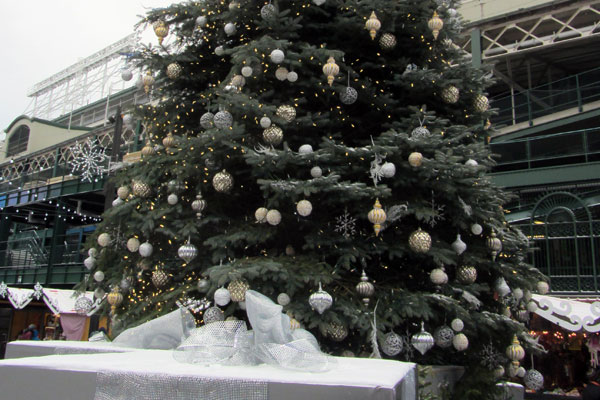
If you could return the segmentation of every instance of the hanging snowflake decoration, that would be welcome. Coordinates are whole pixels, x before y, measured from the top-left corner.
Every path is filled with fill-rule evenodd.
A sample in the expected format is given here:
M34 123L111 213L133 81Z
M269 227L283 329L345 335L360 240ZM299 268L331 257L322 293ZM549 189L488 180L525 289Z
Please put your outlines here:
M384 176L382 169L382 165L384 157L376 153L375 154L375 159L371 162L370 169L370 176L373 181L375 187L377 184Z
M491 343L483 346L483 348L479 354L480 360L481 365L491 370L492 370L498 366L504 364L507 360L501 353L497 351Z
M445 220L444 212L445 206L435 203L434 193L432 190L432 197L431 202L427 202L431 209L430 213L428 215L424 215L424 221L428 224L433 228L440 221Z
M6 282L1 282L0 285L0 297L6 297L8 293L8 286L4 283Z
M42 285L38 282L36 282L36 284L34 286L34 292L32 296L34 297L39 301L43 296L43 289Z
M350 216L346 208L344 214L336 218L336 223L335 232L341 233L345 238L352 237L356 232L356 218Z
M105 149L99 146L97 141L88 140L84 143L78 143L72 148L73 160L71 161L72 167L71 173L74 174L79 171L81 172L81 182L96 182L103 177L104 167L104 163L108 157L105 153Z

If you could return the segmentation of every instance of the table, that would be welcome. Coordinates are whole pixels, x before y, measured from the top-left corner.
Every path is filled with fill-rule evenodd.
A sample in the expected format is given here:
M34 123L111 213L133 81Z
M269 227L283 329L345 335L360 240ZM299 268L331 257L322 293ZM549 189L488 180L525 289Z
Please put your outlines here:
M7 343L5 355L5 359L21 358L26 357L34 357L61 354L80 354L103 353L128 352L136 349L115 346L108 342L65 341L61 340L41 341L23 340L21 341L14 341Z

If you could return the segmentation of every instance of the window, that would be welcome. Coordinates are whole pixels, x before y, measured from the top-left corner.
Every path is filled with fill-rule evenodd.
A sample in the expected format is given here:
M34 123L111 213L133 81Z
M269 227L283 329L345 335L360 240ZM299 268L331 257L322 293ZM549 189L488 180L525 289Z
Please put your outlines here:
M20 125L15 131L8 139L6 156L8 157L25 151L27 150L29 135L30 131L29 127L25 125Z

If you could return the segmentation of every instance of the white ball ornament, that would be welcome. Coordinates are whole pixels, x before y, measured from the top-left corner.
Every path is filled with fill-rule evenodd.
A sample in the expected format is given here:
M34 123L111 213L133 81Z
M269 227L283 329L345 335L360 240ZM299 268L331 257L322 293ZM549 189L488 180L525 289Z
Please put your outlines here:
M543 295L547 294L549 290L549 286L547 282L543 281L539 281L537 284L537 291L542 295Z
M304 217L308 216L311 214L312 210L312 205L310 201L303 199L305 200L300 200L297 205L297 209L298 213L299 214Z
M430 274L430 281L436 285L442 285L447 283L448 281L448 276L444 270L440 268L437 268L432 270Z
M292 71L289 71L287 75L287 80L292 83L297 81L298 79L298 74L296 72Z
M282 306L287 306L291 301L291 300L288 294L284 293L280 293L277 298L277 303Z
M126 244L127 249L131 252L136 252L138 251L140 246L140 242L137 238L133 237L129 239L128 240Z
M97 241L100 246L105 247L109 245L111 241L111 238L109 234L107 233L103 233L99 235Z
M280 223L282 218L281 213L277 210L269 210L266 215L266 219L269 224L275 226L279 224Z
M225 288L220 288L215 291L214 296L214 300L217 305L222 306L226 306L231 300L231 296L229 291Z
M268 209L264 207L259 207L255 212L255 217L257 221L257 222L262 223L266 222L267 220Z
M94 290L94 297L97 299L99 299L103 298L106 293L105 292L102 288L99 287Z
M90 248L88 251L88 255L91 257L97 257L98 253L97 249L95 248Z
M457 351L463 351L467 349L469 344L468 338L462 333L459 333L454 336L452 343L454 347Z
M320 178L322 175L322 169L318 166L312 167L310 173L312 177L316 179L316 178Z
M229 22L229 23L226 24L224 28L225 33L229 36L234 35L237 29L234 23Z
M204 27L207 23L207 17L205 16L198 16L196 20L196 26L200 27Z
M89 270L93 269L95 265L96 261L95 258L91 257L87 257L84 261L84 266Z
M105 276L103 271L96 271L93 276L95 281L97 282L101 282L103 281Z
M470 228L472 233L475 235L479 235L482 233L483 229L481 225L477 223L473 223Z
M526 372L525 368L521 366L521 367L518 368L515 375L520 378L523 378L525 376Z
M313 0L313 3L318 6L319 6L325 3L326 0Z
M465 166L472 167L476 167L478 166L478 162L477 161L472 159L468 159L465 163Z
M124 203L124 201L120 198L118 197L112 201L112 206L115 207L116 207Z
M130 192L128 187L126 186L122 186L118 188L117 193L118 198L124 200L129 196Z
M538 306L535 302L531 301L527 303L527 311L532 312L533 312L537 311L538 307Z
M394 164L390 162L385 162L381 167L381 171L382 175L386 178L391 178L395 175L396 171L396 168Z
M511 290L510 289L510 288L503 277L501 277L496 281L495 288L496 292L502 297L503 297L509 294Z
M253 71L251 67L249 66L245 66L241 68L241 73L244 77L248 77L252 76Z
M133 75L134 74L130 71L132 70L126 69L126 68L121 71L121 76L124 81L129 81L132 79Z
M148 242L146 242L140 245L138 250L140 255L143 257L149 257L151 256L153 251L153 246Z
M452 329L457 332L458 332L462 331L464 327L464 323L461 319L457 318L453 320L452 319L451 325Z
M513 294L514 298L518 300L522 299L524 294L522 289L521 288L517 288L513 290Z
M167 199L169 205L174 205L178 203L178 196L175 194L170 194Z
M301 154L309 154L313 152L313 149L311 145L309 144L303 144L305 145L301 145L298 151Z
M271 119L265 116L260 119L260 124L262 128L269 128L271 125Z
M224 53L224 48L221 44L220 46L217 46L214 51L217 56L222 56Z
M283 51L279 49L275 49L270 53L270 57L271 61L277 64L279 64L284 60L285 56Z

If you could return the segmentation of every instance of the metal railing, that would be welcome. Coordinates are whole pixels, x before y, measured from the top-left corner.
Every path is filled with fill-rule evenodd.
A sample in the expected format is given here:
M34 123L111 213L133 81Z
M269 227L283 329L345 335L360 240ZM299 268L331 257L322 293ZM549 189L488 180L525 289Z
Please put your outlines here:
M600 100L600 67L520 92L514 92L506 96L491 98L491 106L498 109L498 114L492 118L492 122L498 126L509 125L514 125L526 122L532 127L535 119L558 112L574 108L583 111L583 105Z
M600 160L600 127L580 130L495 143L490 144L491 151L499 156L498 164L492 172L499 172L571 164L584 163Z

